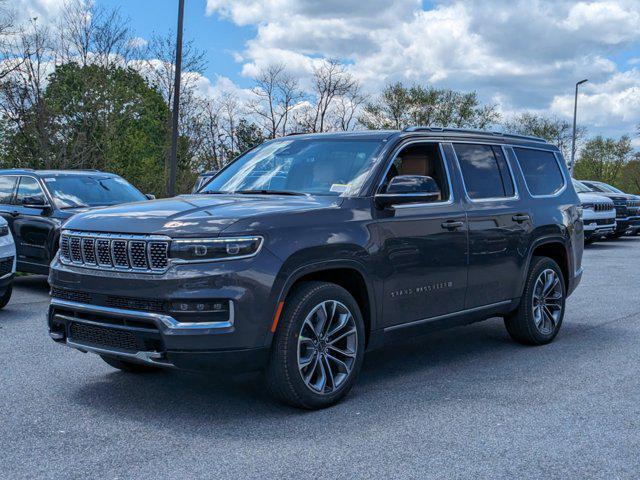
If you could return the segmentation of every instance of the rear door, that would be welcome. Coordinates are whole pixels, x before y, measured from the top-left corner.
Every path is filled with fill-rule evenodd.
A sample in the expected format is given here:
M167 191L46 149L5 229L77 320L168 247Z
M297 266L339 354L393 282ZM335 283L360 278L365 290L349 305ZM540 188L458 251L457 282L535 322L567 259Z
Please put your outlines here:
M503 302L513 298L526 256L527 239L532 227L530 214L523 210L512 168L507 159L504 149L498 145L475 143L454 143L452 146L462 175L469 230L469 264L466 303L467 309Z
M34 268L42 267L47 268L51 260L51 247L58 221L51 217L52 206L40 183L36 178L28 176L21 176L19 182L14 200L16 214L13 220L18 261L22 263L28 263Z

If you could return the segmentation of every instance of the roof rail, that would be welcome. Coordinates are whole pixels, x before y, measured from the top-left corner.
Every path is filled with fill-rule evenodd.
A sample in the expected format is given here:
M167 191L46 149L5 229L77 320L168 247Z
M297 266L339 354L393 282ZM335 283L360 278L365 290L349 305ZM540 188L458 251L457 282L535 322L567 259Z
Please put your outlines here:
M446 127L416 126L408 126L401 131L404 132L418 132L422 131L435 132L445 132L469 134L477 134L501 136L503 137L527 140L536 142L547 143L545 139L539 137L515 134L506 133L495 131L489 131L470 129Z

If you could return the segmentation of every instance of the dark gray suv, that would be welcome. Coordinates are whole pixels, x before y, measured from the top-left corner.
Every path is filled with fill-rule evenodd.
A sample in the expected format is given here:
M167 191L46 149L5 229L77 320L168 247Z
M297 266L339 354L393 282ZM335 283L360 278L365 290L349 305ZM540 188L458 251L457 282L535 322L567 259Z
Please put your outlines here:
M470 131L414 127L403 130L289 136L270 141L248 152L219 172L198 194L107 208L76 215L66 223L49 275L52 299L48 316L52 339L84 352L97 353L111 366L134 373L167 367L194 370L265 370L268 388L276 397L299 407L318 408L334 404L353 387L366 351L393 340L498 316L503 317L509 334L520 343L538 345L552 341L561 327L566 299L580 282L584 237L580 205L559 150L541 139Z

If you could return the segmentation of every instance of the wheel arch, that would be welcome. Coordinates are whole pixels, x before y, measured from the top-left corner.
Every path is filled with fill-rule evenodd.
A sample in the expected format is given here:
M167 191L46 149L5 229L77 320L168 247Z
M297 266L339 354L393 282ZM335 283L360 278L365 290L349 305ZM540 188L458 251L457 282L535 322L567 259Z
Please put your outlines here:
M541 238L533 242L529 252L527 266L523 280L523 287L524 281L531 265L532 258L535 256L542 256L550 258L556 262L560 268L564 277L565 289L568 292L571 273L571 257L568 244L563 237L549 237Z
M353 260L334 260L301 266L288 276L279 294L273 314L274 323L271 338L277 327L277 322L281 309L281 305L297 285L305 281L324 281L336 284L347 290L354 298L360 308L365 326L366 336L365 342L368 343L370 332L375 328L377 315L377 311L373 286L370 281L363 265Z

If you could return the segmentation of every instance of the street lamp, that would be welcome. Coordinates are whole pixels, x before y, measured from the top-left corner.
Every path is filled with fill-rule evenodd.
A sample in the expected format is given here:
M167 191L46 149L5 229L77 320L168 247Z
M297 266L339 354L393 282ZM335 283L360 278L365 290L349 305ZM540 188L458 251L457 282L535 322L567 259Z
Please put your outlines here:
M183 29L184 7L184 0L179 0L178 22L176 48L175 65L174 92L173 100L172 123L171 149L169 163L169 171L168 194L170 197L175 195L177 170L177 155L178 133L180 89L182 62L182 45Z
M574 108L573 125L572 141L571 154L570 168L569 169L571 174L573 174L574 163L575 159L576 143L576 133L577 113L577 109L578 89L580 85L586 83L589 79L584 79L576 83L575 88Z

